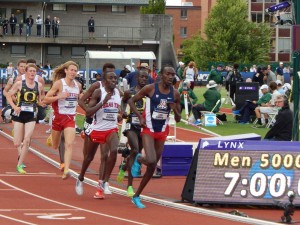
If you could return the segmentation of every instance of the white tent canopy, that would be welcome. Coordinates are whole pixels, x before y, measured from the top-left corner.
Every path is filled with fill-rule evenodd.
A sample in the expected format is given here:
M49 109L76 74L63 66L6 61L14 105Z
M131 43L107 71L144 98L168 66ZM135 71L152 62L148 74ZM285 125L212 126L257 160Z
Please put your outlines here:
M148 60L150 68L152 68L153 62L153 60L157 60L155 54L151 51L137 51L131 52L111 51L86 51L85 55L86 61L86 87L89 88L90 84L90 73L89 75L90 67L90 60L93 59L105 59L112 60L116 59L119 60L130 61L130 65L132 65L133 59L138 60Z
M156 59L155 55L152 51L138 52L130 52L112 51L86 51L85 55L86 59L121 59L128 60L135 59L154 60Z

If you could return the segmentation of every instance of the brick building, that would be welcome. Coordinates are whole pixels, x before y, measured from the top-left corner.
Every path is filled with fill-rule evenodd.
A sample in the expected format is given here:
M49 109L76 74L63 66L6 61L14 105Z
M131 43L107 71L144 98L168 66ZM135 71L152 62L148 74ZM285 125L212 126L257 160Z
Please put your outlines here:
M167 1L166 14L173 16L173 34L174 46L178 59L182 56L181 48L182 42L186 39L190 38L197 33L203 30L205 21L208 16L209 12L216 2L216 0L171 0Z

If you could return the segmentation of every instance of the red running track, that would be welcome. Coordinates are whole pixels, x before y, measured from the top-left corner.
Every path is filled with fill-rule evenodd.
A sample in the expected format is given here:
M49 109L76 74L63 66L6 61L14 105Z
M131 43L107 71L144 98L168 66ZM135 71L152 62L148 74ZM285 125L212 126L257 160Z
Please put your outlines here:
M2 135L0 135L1 146L0 147L0 155L1 159L0 168L0 224L6 225L29 224L39 224L46 225L51 224L62 225L87 224L91 225L106 224L170 224L175 225L190 224L188 225L199 224L213 225L220 224L224 225L231 224L245 224L241 222L238 222L239 218L235 216L230 216L226 213L220 214L220 212L227 212L233 209L221 208L212 208L208 209L197 207L204 212L193 213L159 205L148 202L144 202L147 207L146 209L137 209L131 202L129 198L115 193L104 200L97 200L92 198L95 191L95 187L85 184L83 196L77 196L74 189L75 185L75 179L71 178L65 181L61 180L61 172L55 167L30 152L26 157L27 175L20 175L15 172L15 168L17 161L17 152L11 141ZM152 179L143 194L147 196L171 202L180 200L181 192L185 181L185 177L161 177L163 178ZM32 141L32 147L42 153L58 162L58 154L44 144L47 137L45 131L48 127L44 125L37 125L35 131ZM281 215L282 211L278 210L271 210L243 209L242 211L256 218L274 221ZM74 150L73 155L72 168L75 172L79 172L82 159L82 140L78 135L74 143ZM86 176L93 180L97 180L97 170L99 166L99 152L95 158ZM116 175L120 159L118 161L110 182L111 186L124 190L126 186L125 183L121 185L116 183ZM1 124L0 126L4 132L10 134L12 128L10 124L8 125ZM199 140L200 134L190 133L183 131L184 135L193 136ZM137 187L138 183L141 179L136 179L133 187ZM177 134L183 139L178 129ZM209 212L210 216L201 214ZM217 214L223 218L216 218ZM181 205L191 205L186 203Z

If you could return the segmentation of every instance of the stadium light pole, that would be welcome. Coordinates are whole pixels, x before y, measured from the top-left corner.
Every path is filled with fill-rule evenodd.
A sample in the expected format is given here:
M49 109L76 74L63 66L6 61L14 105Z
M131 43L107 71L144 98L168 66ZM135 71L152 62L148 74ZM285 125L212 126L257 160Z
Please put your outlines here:
M299 66L300 55L299 57L300 52L294 50L293 53L293 90L292 94L294 105L294 114L293 133L293 141L299 141L299 119L298 121L299 113L299 78L298 71L300 71L300 64ZM300 24L300 1L298 0L293 0L294 5L295 19L295 24L298 25ZM293 34L293 38L296 38Z

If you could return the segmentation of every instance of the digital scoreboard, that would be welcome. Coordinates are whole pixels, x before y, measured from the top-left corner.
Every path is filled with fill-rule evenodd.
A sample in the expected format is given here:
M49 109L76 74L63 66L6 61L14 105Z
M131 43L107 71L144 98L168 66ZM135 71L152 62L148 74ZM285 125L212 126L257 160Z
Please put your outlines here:
M260 205L273 205L275 200L280 201L288 202L287 191L294 190L296 194L294 205L300 205L300 166L300 142L294 142L256 141L243 141L237 140L233 141L215 140L201 140L199 144L198 160L197 165L193 199L194 202L201 203L247 204Z

